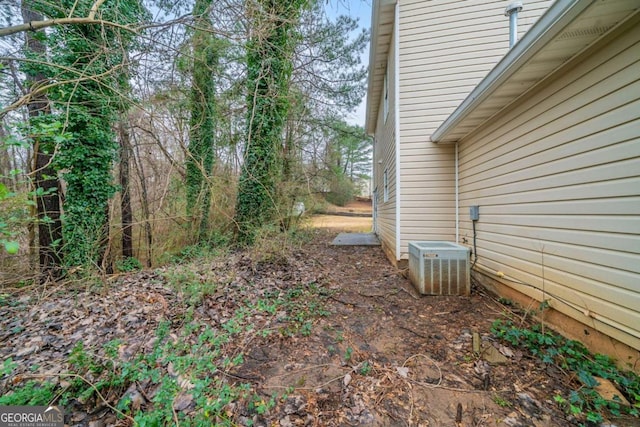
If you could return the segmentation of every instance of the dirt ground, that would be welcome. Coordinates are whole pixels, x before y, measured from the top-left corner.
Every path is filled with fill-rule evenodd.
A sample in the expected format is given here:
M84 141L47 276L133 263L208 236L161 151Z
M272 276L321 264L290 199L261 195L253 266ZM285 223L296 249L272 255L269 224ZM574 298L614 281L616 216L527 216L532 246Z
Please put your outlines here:
M245 360L227 376L249 384L252 390L267 399L275 393L288 394L265 413L255 414L238 404L229 409L237 426L559 426L577 425L575 419L568 418L552 400L557 393L565 395L575 382L553 366L542 364L533 357L502 345L490 335L491 322L505 314L507 308L475 286L468 297L433 297L418 295L408 280L388 263L380 247L333 247L329 242L342 230L368 231L370 218L314 217L313 238L280 259L256 262L250 253L236 253L225 259L198 266L197 277L229 284L204 299L192 316L212 325L222 324L230 309L247 298L248 283L263 290L282 290L301 283L312 283L320 288L325 316L315 317L307 334L238 336L237 342L226 345L231 353L242 351ZM80 339L87 348L96 348L116 338L123 340L120 353L145 351L162 319L175 319L185 315L179 311L184 296L166 286L166 276L159 270L114 278L104 292L86 291L70 295L57 289L39 290L39 298L15 295L19 304L0 305L0 357L19 363L13 374L0 377L0 396L31 374L54 376L68 367L62 361ZM86 402L76 408L72 424L95 427L120 424L104 405L95 410ZM504 355L489 363L472 351L473 334L478 333L484 347ZM272 318L255 315L251 321L265 330L279 320L277 312ZM132 384L144 396L154 395L146 384ZM194 410L189 399L179 410ZM116 393L110 398L114 406L120 395ZM150 405L149 399L141 399L140 406Z
M316 241L304 249L314 254L313 261L323 272L327 288L333 292L326 306L333 315L318 320L310 337L290 342L254 347L242 374L259 378L259 387L265 392L296 384L301 409L288 415L289 423L280 421L280 425L309 425L332 426L363 425L388 426L469 426L492 425L525 426L564 426L572 424L552 401L552 397L564 388L563 377L522 354L499 365L490 365L475 356L472 349L472 333L479 333L486 345L498 346L489 333L491 322L502 314L504 307L476 289L470 297L420 297L407 280L388 264L380 248L360 247L333 247L328 244L336 233L327 231L318 234ZM367 375L360 374L365 363L372 368Z

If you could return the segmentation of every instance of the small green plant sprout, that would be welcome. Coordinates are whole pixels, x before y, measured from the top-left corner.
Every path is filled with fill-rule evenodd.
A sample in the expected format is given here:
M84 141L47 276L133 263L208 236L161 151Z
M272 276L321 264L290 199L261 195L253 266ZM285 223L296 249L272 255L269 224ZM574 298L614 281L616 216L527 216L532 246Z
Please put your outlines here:
M492 399L498 406L503 407L511 407L512 403L504 398L498 394L493 394Z
M249 409L257 414L262 415L266 414L269 410L275 407L277 398L276 396L272 396L269 400L266 400L257 395L254 394L248 405Z
M9 305L10 305L11 301L10 295L6 293L0 293L0 306Z
M344 357L344 361L348 363L352 358L353 349L351 347L347 347Z
M300 327L300 331L303 336L310 336L312 331L312 323L311 321L307 321L303 323L304 324Z
M499 297L498 300L499 303L508 306L512 306L514 305L513 301L507 298L501 297Z
M9 376L17 366L17 362L16 364L10 357L3 362L1 369L0 367L0 376Z
M543 313L546 310L551 307L549 299L546 299L539 303L538 311L539 313Z
M358 371L360 374L361 375L366 376L370 373L372 368L371 364L367 361L365 361L361 363L359 368Z

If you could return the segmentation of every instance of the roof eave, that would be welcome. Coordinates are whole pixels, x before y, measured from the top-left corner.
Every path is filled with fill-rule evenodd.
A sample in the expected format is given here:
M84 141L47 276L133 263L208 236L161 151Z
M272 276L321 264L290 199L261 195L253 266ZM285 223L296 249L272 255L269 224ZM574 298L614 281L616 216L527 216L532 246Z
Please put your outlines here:
M369 69L367 85L367 99L365 119L365 130L368 135L373 135L375 131L378 109L378 104L373 101L378 98L374 96L375 84L375 72L379 65L376 61L379 46L378 41L380 37L381 17L381 8L384 6L395 5L396 0L374 0L372 6L371 30L371 34L369 56Z
M378 36L378 32L379 10L379 0L374 0L372 6L371 29L371 33L369 55L369 68L367 86L367 99L365 121L365 130L368 135L372 135L373 134L371 112L372 107L370 101L372 97L373 85L373 74L372 70L374 69L373 65L376 55L376 45L375 41Z
M451 135L456 128L475 108L486 100L499 87L543 48L570 23L595 1L593 0L558 0L553 4L475 88L447 119L434 131L430 138L432 142L440 143L449 142L455 142L460 138L451 138Z

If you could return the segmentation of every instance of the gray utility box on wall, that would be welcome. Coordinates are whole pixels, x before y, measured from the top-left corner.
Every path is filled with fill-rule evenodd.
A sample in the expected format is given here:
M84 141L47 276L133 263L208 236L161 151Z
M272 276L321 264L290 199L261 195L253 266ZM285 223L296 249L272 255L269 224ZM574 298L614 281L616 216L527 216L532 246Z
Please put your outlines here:
M469 249L464 246L450 242L442 241L421 241L417 242L409 242L409 278L419 292L428 295L470 295L470 282Z

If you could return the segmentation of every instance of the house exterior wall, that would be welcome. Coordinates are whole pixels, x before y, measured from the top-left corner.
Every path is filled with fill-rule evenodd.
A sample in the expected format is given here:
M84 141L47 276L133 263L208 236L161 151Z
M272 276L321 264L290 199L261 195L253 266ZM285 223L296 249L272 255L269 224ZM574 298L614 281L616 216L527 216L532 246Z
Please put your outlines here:
M395 87L394 83L396 76L394 57L395 58L394 37L392 36L387 62L388 89L388 112L385 119L384 94L380 98L380 103L376 123L373 159L374 165L374 189L376 193L376 222L375 226L376 232L384 248L387 253L395 253L396 241L396 227L395 223L396 209L396 160L395 137L395 98ZM387 170L387 179L388 201L384 200L384 170Z
M640 56L640 27L636 25L596 51L584 54L579 60L573 61L514 105L508 107L483 127L459 142L460 200L460 237L470 245L473 240L472 224L469 220L469 205L480 205L480 218L477 222L477 269L508 286L540 301L548 299L553 308L640 351Z
M508 50L509 20L503 13L508 2L501 0L443 0L436 2L427 2L420 0L404 0L399 3L400 151L401 199L401 237L399 259L408 259L408 242L415 240L442 240L455 241L455 178L454 174L455 146L438 146L430 141L430 135L454 110ZM526 1L519 19L519 33L523 34L551 4L550 0Z

